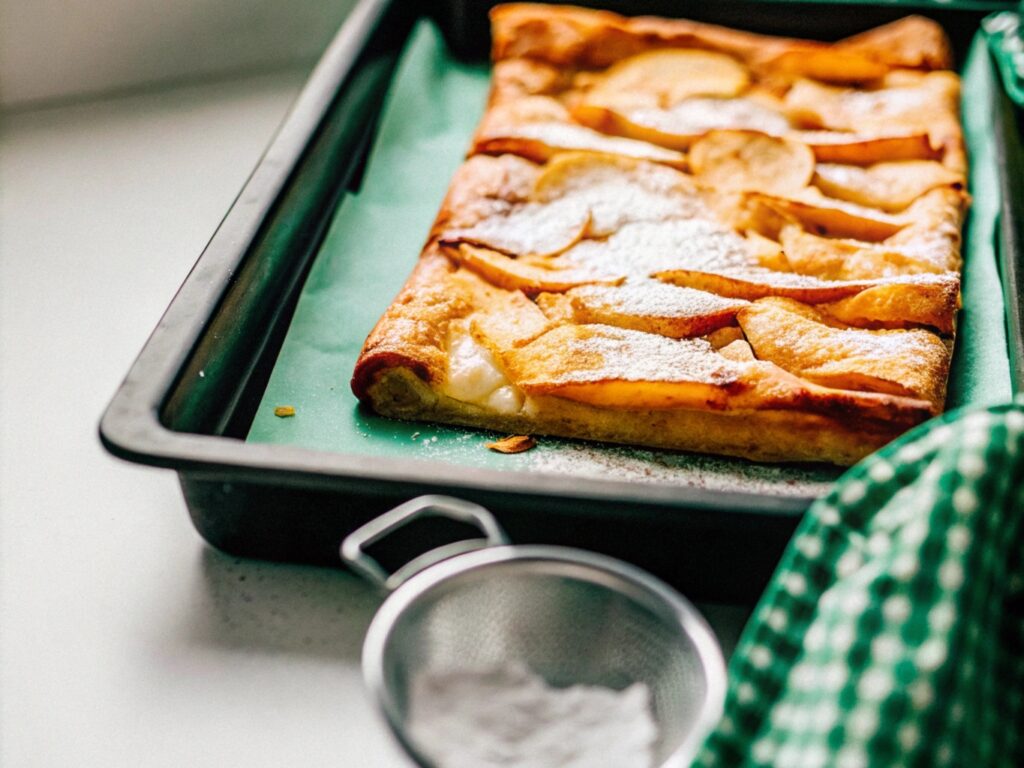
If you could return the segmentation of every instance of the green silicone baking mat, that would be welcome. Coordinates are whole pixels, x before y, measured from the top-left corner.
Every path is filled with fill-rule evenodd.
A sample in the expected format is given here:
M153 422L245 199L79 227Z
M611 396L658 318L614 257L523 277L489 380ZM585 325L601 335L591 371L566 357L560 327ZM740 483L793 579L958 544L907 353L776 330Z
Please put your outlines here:
M289 330L247 440L369 456L450 462L461 466L631 480L783 495L820 496L839 473L835 468L785 465L754 465L746 461L543 438L534 450L516 455L495 454L484 447L495 435L474 430L395 421L379 417L359 407L348 382L364 339L410 273L451 178L459 164L484 107L488 85L488 67L461 63L450 55L436 27L422 20L411 36L391 88L361 190L344 198L308 277ZM964 306L950 385L949 408L968 403L993 403L1010 398L1010 380L1001 292L992 242L998 199L987 107L993 79L983 47L974 46L965 70L965 121L972 161L971 186L974 201L965 248ZM274 415L276 406L294 406L295 415L284 419Z

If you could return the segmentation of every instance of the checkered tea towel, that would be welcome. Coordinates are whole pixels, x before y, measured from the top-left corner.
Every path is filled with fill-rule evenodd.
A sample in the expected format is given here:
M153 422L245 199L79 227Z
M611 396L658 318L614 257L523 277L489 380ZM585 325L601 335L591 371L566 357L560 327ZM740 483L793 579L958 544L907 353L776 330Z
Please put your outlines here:
M803 520L742 637L729 668L730 680L724 716L693 765L703 768L741 766L872 768L923 767L1018 768L1024 765L1024 398L985 410L953 412L921 426L851 469L828 496L815 503Z

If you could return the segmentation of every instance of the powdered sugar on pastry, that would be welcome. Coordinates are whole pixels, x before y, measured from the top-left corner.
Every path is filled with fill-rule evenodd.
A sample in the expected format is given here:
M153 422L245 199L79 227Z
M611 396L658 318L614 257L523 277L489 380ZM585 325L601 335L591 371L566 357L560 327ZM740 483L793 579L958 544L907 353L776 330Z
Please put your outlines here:
M484 218L471 227L449 230L440 235L442 244L449 245L466 242L521 256L543 256L556 255L577 243L587 230L590 220L589 207L581 201L570 199L562 199L547 205L528 203L515 206L508 210Z
M708 219L694 218L636 222L625 225L604 240L583 240L563 253L564 259L601 275L626 275L631 281L644 280L658 272L675 269L690 269L708 271L752 268L752 261L743 238L734 232L726 230Z
M724 298L709 292L655 282L650 284L629 283L615 287L593 285L571 289L570 295L574 302L590 308L603 308L638 317L671 318L700 317L723 311L729 311L745 305L746 301Z
M633 123L667 134L698 136L716 129L740 129L755 130L770 135L785 135L790 129L789 121L780 113L751 99L738 98L730 99L703 97L693 97L685 100L671 107L664 109L641 108L628 111L627 116Z
M685 161L684 155L646 142L606 135L582 126L563 122L546 121L529 123L491 131L479 144L482 150L487 151L489 143L500 142L503 148L518 141L536 142L542 145L548 154L577 150L614 153L622 156L682 165Z
M679 171L655 164L622 157L585 153L572 153L554 159L546 166L536 182L534 200L549 203L558 199L569 198L586 203L591 213L590 236L603 237L613 234L626 224L638 222L654 222L676 219L706 218L711 215L691 179Z
M556 352L560 360L572 360L576 365L543 372L543 381L550 385L607 381L644 382L688 382L715 385L723 385L736 381L742 376L745 366L724 358L704 339L670 339L654 334L597 324L581 326L559 326L514 354L516 360L542 365L553 358L540 352L547 347ZM521 383L525 387L530 383L528 372L526 380Z

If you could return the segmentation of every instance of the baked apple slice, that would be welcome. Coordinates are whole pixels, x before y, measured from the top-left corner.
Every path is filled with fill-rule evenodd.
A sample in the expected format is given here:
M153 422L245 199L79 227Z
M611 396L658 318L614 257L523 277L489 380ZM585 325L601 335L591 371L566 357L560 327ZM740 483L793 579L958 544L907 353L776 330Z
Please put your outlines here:
M601 406L640 409L680 408L704 408L713 403L724 408L730 387L739 385L743 371L742 366L723 357L702 339L676 340L653 334L602 325L561 325L519 349L508 351L503 358L510 377L525 393L555 395Z
M779 238L783 254L779 262L785 265L781 269L828 280L856 280L925 273L946 272L930 261L914 257L884 243L870 243L851 239L827 238L814 235L795 225L787 225L781 230Z
M661 49L642 53L616 62L602 74L584 97L585 103L619 109L638 107L670 107L691 96L735 97L747 88L750 82L749 71L738 61L725 53L694 49Z
M689 156L692 173L701 184L719 191L758 192L784 197L800 194L810 183L815 171L815 156L806 145L791 140L750 131L713 131L694 143Z
M593 283L614 285L623 282L626 274L603 274L560 256L548 258L544 257L532 257L514 258L497 251L463 243L454 248L444 248L444 253L458 264L476 273L496 286L508 290L519 290L528 295L535 295L542 292L561 292L577 286Z
M446 230L439 238L442 245L453 246L463 243L479 246L513 255L528 257L554 256L568 249L582 238L588 229L591 217L589 208L582 200L562 199L547 205L532 203L514 205L486 217L469 227Z
M965 182L964 176L949 169L937 162L929 160L908 160L878 163L867 167L826 163L817 164L814 175L814 185L830 197L880 209L889 212L902 211L931 189L941 186L950 186L956 189L963 189Z
M536 202L548 204L560 199L573 199L588 206L591 217L589 232L591 236L600 237L611 235L628 223L709 216L710 212L691 177L674 169L642 160L611 154L583 152L573 152L557 156L546 164L536 180L531 198Z
M769 135L786 135L791 129L789 121L781 112L758 99L748 97L726 98L694 96L669 107L635 107L623 110L585 102L572 108L572 117L581 123L604 133L624 136L681 151L687 150L694 142L713 130L747 130Z
M933 411L929 401L874 392L843 391L823 387L802 379L769 362L745 359L737 345L727 358L703 339L674 340L648 333L600 325L559 325L526 345L502 354L503 366L516 387L530 396L554 396L603 408L634 410L664 410L685 409L746 412L761 410L800 410L834 416L853 406L866 419L889 424L914 424Z
M474 139L473 152L494 155L509 153L519 155L535 162L543 163L563 152L572 151L604 152L649 160L680 168L686 168L685 154L642 141L606 135L590 128L574 123L565 106L555 99L547 96L531 96L495 106L486 115Z
M813 187L808 187L791 196L783 197L758 193L759 200L790 218L800 222L804 227L821 235L850 238L871 242L879 242L891 237L910 224L912 220L908 215L895 215L849 202L827 197Z
M581 324L600 324L652 333L672 338L685 338L704 335L735 322L735 313L748 303L742 300L723 298L707 292L684 288L653 281L638 283L628 283L618 286L588 285L571 289L565 294L571 304L574 321Z
M854 165L871 165L880 162L906 160L936 160L942 158L942 149L934 147L927 131L905 131L880 129L873 133L853 131L817 130L802 130L789 133L790 137L805 144L813 151L818 162Z
M938 413L944 398L944 384L949 365L950 350L938 336L926 330L872 330L835 328L814 317L814 310L787 299L772 298L761 300L741 309L737 315L740 326L758 359L770 361L803 378L831 388L873 391L928 400Z

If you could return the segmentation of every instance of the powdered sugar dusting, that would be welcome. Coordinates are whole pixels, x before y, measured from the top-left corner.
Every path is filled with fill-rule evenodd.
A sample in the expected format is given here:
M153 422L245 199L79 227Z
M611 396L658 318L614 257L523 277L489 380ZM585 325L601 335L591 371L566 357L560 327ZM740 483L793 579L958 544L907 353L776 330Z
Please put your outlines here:
M587 325L585 334L558 336L559 352L565 359L578 362L577 366L559 366L549 374L551 383L584 383L610 380L640 382L681 382L723 385L739 380L746 366L728 359L717 353L708 341L699 338L674 340L655 334L603 325Z
M830 465L781 463L756 463L743 459L575 440L544 436L537 438L536 447L527 453L500 456L502 466L510 470L566 477L581 481L600 480L788 497L811 498L824 495L844 470ZM440 442L431 441L430 435L419 435L419 441L424 443L424 456L433 460L454 462L461 466L489 466L493 456L483 445L502 435L472 431L455 433L445 429Z
M828 358L823 364L835 367L849 366L853 362L867 360L905 360L909 366L914 361L922 362L937 353L945 355L945 347L936 335L921 329L893 330L828 329L829 345Z
M940 224L927 229L916 225L905 228L886 243L902 254L925 261L941 269L953 271L951 278L959 279L958 269L961 262L958 252L959 232L957 228Z
M751 257L742 237L706 219L675 219L663 221L636 222L625 225L605 240L583 240L562 254L565 259L599 274L626 275L632 281L645 280L656 272L678 269L717 271L729 269L748 269L752 267Z
M527 123L502 132L502 137L531 139L539 141L555 149L568 150L585 150L610 153L633 158L672 162L680 162L684 159L680 153L641 141L618 137L611 137L580 125L552 121Z
M657 282L640 284L630 283L615 287L595 285L577 287L570 292L573 302L590 308L608 310L634 317L661 318L683 318L702 317L744 306L749 302L741 300L723 298L714 293Z
M555 689L520 663L485 669L422 672L413 678L411 689L409 731L414 741L439 768L652 768L659 731L651 710L650 688L640 682L620 691L601 686L578 685Z
M791 196L793 201L822 210L838 211L856 218L887 224L897 229L905 227L913 222L902 214L893 215L873 207L826 196L816 187L808 187Z
M644 108L631 110L627 116L631 122L667 133L686 136L697 136L716 129L744 129L755 130L770 135L782 135L790 130L790 123L782 114L751 99L736 98L732 99L704 97L686 99L667 109Z
M872 133L861 133L837 130L803 130L792 133L792 137L811 146L833 145L841 146L899 139L912 139L921 136L919 132L906 130L886 131L880 131Z
M555 172L539 180L537 193L539 200L572 199L583 201L591 211L590 235L597 238L612 235L625 225L634 222L660 222L670 219L710 218L710 211L689 177L676 170L653 163L610 162L595 158L584 161L554 164Z
M442 235L441 240L446 243L467 242L486 246L502 252L524 256L557 254L569 247L581 237L590 220L589 208L581 201L567 198L554 201L549 204L527 203L514 206L508 211L488 216L470 227L448 231Z
M856 288L873 284L875 281L849 281L829 280L810 275L766 269L759 267L749 267L738 269L700 270L694 271L711 272L716 275L760 286L783 288L821 288L825 289L845 287Z
M874 286L890 284L929 285L939 286L956 284L960 277L954 273L922 273L906 275L896 275L864 280L829 280L810 275L766 269L761 267L719 268L695 266L677 266L676 269L706 273L770 288L819 288L823 289L848 288L855 292ZM669 272L673 268L667 268L663 271Z
M856 129L860 127L884 127L892 123L914 128L929 129L929 120L935 120L937 93L923 82L920 87L904 87L884 88L873 91L867 91L848 89L841 92L836 102L835 115L825 115L831 127L843 129Z
M530 472L623 482L661 484L710 490L808 498L821 496L828 492L841 470L833 467L784 464L765 464L705 455L560 441L554 446L545 441L525 457Z

